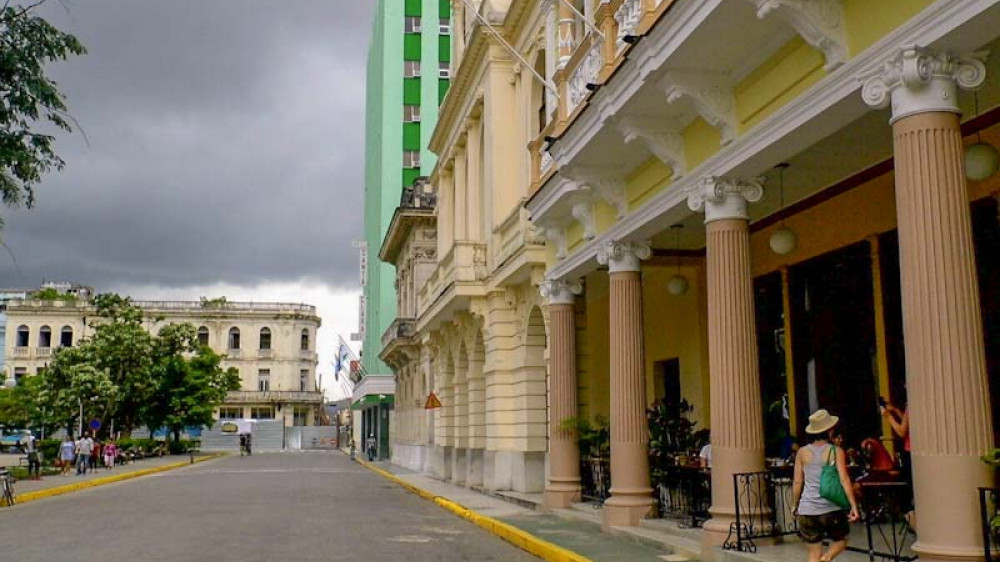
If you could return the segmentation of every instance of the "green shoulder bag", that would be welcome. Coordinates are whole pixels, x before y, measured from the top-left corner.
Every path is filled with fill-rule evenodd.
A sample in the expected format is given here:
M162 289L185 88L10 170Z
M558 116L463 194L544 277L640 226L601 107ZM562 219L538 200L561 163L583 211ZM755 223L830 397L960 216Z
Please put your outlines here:
M822 468L819 495L823 498L840 507L845 510L850 508L850 503L846 493L841 483L839 473L836 464L836 458L835 454L836 446L831 446L827 455L826 462Z

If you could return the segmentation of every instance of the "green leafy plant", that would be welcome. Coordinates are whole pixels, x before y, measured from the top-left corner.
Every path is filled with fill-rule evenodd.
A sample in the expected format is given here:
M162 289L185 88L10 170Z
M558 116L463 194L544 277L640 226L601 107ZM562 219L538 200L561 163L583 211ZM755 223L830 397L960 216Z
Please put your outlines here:
M200 297L200 306L203 308L224 308L230 303L224 295L220 297L214 298Z
M560 429L574 433L578 439L580 450L581 458L598 457L607 457L610 452L610 424L607 416L599 415L594 416L593 423L587 418L574 416L563 420L560 424Z
M697 454L702 446L708 442L709 433L708 429L696 429L698 424L689 418L695 408L685 400L678 402L658 400L647 411L647 418L650 435L650 466L654 482L662 478L667 467L676 464L677 457Z
M980 457L982 462L995 469L1000 468L1000 448L993 448ZM1000 505L994 509L994 513L990 520L990 528L995 535L1000 535ZM994 497L994 501L998 501L998 498Z

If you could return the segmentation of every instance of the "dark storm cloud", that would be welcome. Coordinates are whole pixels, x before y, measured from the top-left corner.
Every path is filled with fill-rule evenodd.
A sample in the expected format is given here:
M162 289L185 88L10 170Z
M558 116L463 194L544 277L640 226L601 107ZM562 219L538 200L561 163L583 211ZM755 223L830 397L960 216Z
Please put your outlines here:
M175 286L221 282L249 285L309 278L334 285L357 286L357 254L349 242L362 234L364 73L372 0L63 0L62 5L52 0L43 9L55 25L80 37L90 54L50 67L66 96L72 113L87 135L60 136L57 149L68 165L63 172L50 174L38 188L38 207L29 211L0 210L7 223L1 235L16 255L19 268L0 252L0 286L35 285L41 278L74 280L101 286L135 284Z

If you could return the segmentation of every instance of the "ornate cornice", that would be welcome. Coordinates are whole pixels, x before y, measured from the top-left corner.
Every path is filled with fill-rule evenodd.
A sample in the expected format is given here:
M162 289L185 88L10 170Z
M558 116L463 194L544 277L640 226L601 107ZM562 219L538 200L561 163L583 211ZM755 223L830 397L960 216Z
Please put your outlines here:
M943 52L936 52L913 44L903 47L883 64L860 77L863 84L862 99L870 106L881 109L891 105L893 114L890 123L911 115L928 112L943 112L960 113L957 96L957 89L974 90L982 85L986 76L985 64L986 52L978 52L966 57L955 57Z
M683 99L687 99L698 114L709 124L719 130L722 145L727 145L735 139L738 133L739 121L736 112L735 96L728 77L720 73L692 71L671 71L659 82L666 95L668 103L673 104Z
M601 199L616 209L617 218L623 218L628 212L628 203L625 191L626 185L624 174L617 170L592 166L573 166L561 169L559 173L580 185L588 188Z
M582 284L578 281L570 281L558 279L548 279L539 284L539 291L542 297L546 299L550 305L561 304L574 304L575 296L582 294Z
M640 262L651 257L652 251L648 242L610 242L598 250L596 257L598 262L603 265L608 265L610 273L629 272L640 272Z
M747 180L710 176L703 178L688 191L687 202L690 209L697 212L704 210L706 217L705 222L729 219L737 219L748 220L747 203L759 201L763 196L763 183L762 179Z
M843 0L749 0L756 5L758 17L762 19L773 13L781 17L811 46L823 53L826 61L825 68L829 72L843 64L848 59L848 48Z
M637 141L641 142L652 155L671 168L673 174L671 179L676 179L686 173L686 161L684 141L679 128L662 124L662 118L639 115L627 115L618 122L618 130L623 136L623 140L627 144Z

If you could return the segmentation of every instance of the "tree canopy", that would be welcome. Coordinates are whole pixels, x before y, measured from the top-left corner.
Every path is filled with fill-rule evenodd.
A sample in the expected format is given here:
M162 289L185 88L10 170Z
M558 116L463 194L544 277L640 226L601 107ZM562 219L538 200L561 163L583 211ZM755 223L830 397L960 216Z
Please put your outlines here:
M60 31L37 14L35 9L46 0L25 4L5 0L0 8L0 201L9 206L24 205L30 208L34 201L34 187L47 171L64 168L64 162L53 150L54 136L39 129L47 122L56 129L71 132L72 128L64 97L56 83L45 74L45 67L47 63L86 53L86 49L75 36Z

